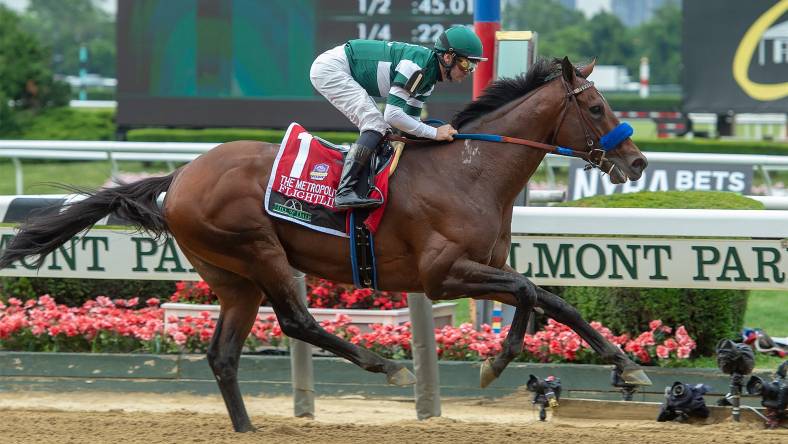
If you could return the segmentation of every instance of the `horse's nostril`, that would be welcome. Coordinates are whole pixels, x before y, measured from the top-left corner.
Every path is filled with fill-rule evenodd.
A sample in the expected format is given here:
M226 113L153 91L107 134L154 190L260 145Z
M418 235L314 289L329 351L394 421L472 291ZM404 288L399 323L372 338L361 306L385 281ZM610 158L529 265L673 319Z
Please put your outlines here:
M631 167L634 171L641 172L647 167L648 163L648 162L644 157L640 157L636 159L631 163Z

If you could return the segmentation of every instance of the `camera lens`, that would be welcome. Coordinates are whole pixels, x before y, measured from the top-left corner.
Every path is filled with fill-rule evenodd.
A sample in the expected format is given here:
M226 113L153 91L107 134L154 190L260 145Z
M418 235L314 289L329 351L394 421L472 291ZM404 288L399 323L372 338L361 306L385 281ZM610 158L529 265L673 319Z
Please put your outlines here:
M747 392L752 395L762 395L763 391L763 383L762 379L756 376L752 376L746 387Z

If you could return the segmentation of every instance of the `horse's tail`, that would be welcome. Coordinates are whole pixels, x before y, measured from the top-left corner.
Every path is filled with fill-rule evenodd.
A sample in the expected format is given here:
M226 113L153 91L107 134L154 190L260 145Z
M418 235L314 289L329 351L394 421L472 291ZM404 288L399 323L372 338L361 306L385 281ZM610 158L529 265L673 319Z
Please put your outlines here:
M32 216L19 227L17 233L0 256L0 269L9 266L12 262L32 256L38 256L34 263L37 268L42 265L46 256L77 234L87 229L112 212L131 223L136 227L158 238L169 231L161 209L156 201L161 193L167 191L179 170L166 176L149 178L111 188L104 188L94 191L67 185L57 184L63 188L87 196L86 199L63 205L58 212L46 212Z

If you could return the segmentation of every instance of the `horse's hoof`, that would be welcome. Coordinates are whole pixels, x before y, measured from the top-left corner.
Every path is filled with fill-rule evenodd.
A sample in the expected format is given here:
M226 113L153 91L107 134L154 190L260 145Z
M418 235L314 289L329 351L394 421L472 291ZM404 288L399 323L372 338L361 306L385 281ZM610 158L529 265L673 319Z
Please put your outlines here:
M627 370L624 371L621 376L624 382L624 383L633 385L644 386L649 386L653 384L650 379L642 369L638 368L637 369Z
M254 433L258 431L258 429L250 424L248 425L241 426L235 429L235 432L242 433Z
M485 388L493 381L498 378L498 376L492 366L493 358L489 358L483 362L480 369L480 384L481 388Z
M388 375L388 383L399 386L405 386L412 385L416 383L416 378L414 374L408 369L405 367L403 367L391 375Z

